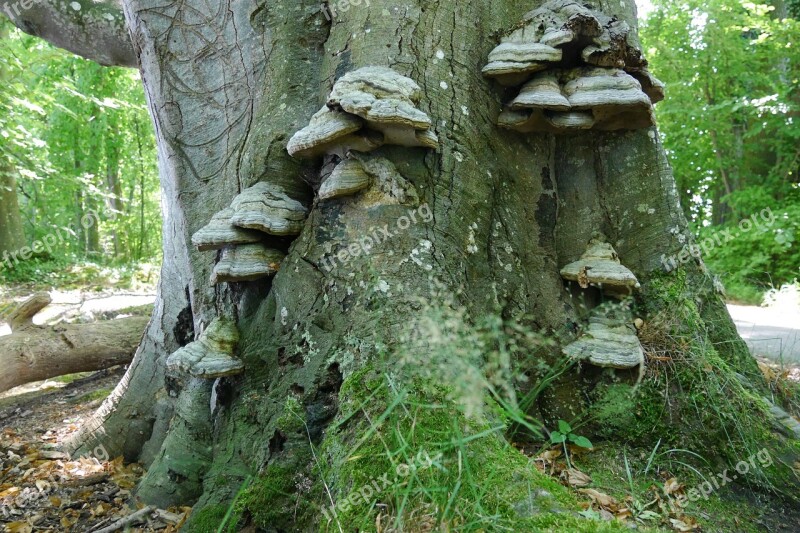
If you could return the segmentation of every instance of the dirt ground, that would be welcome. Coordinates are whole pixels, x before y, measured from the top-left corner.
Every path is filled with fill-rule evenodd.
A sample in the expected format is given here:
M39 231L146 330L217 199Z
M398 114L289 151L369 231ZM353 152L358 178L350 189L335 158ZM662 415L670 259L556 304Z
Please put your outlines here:
M55 380L27 387L31 391L18 395L0 394L0 523L7 532L98 532L140 510L127 507L131 494L143 472L139 465L123 465L121 458L111 458L101 447L91 455L70 460L56 448L79 428L85 418L91 415L124 374L124 369L117 368L92 374L67 384ZM129 531L144 532L158 531L167 533L178 531L190 508L162 510L155 509L141 513L142 520L130 523ZM8 392L17 394L19 389Z

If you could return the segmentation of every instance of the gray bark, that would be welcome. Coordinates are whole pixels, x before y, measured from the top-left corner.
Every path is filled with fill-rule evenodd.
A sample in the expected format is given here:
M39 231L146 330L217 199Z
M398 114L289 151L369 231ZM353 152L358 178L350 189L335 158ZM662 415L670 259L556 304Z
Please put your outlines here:
M40 37L54 45L86 58L107 66L136 67L138 63L125 22L121 6L122 0L95 1L91 0L0 0L0 14L10 19L16 27L28 34Z

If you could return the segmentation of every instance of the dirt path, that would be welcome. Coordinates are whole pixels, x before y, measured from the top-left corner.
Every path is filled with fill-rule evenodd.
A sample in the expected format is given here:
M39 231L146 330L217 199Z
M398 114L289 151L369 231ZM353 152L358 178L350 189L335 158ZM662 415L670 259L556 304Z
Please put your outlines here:
M740 334L756 357L765 357L776 363L791 366L800 366L800 311L784 307L767 308L750 306L728 305L728 308Z

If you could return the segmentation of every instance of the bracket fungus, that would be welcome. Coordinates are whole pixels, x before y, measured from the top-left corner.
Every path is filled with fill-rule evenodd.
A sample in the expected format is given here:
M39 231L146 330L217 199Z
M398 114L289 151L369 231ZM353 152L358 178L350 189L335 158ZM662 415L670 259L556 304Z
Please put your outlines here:
M325 200L338 198L355 194L369 187L372 182L372 178L365 170L361 162L355 159L345 159L336 166L332 172L323 182L319 190L319 195L320 199Z
M626 267L622 265L613 246L596 238L590 242L586 251L579 260L565 266L560 273L565 280L577 282L583 289L592 286L599 287L605 294L621 299L631 294L635 289L639 289L640 285L635 275Z
M588 327L583 333L578 340L566 346L563 350L564 354L574 359L587 360L595 366L619 369L629 369L644 365L644 352L633 324L633 317L629 307L623 304L606 304L595 308L590 316Z
M344 157L348 151L370 152L386 144L413 147L438 148L438 139L432 129L432 122L426 113L417 108L423 93L418 84L411 79L385 67L367 66L345 74L335 83L326 105L313 116L308 126L297 132L289 141L287 149L291 155L303 158L312 158L328 154Z
M308 211L302 203L290 197L279 187L273 184L261 182L245 190L234 199L231 206L214 215L211 222L192 236L192 241L200 251L223 249L222 257L215 267L211 279L212 283L253 281L274 275L278 272L280 264L285 257L285 253L272 247L265 241L272 236L280 237L298 235L302 230Z
M627 23L572 0L549 0L540 7L528 13L518 27L502 38L501 43L489 54L489 61L483 70L485 76L496 79L501 85L512 87L522 86L520 92L497 119L501 127L523 132L544 132L563 133L587 129L612 130L645 128L655 124L651 106L664 98L664 85L645 69L647 65Z
M244 367L243 362L233 355L239 340L238 330L232 321L221 318L216 318L201 335L199 339L178 350L168 357L166 363L168 370L177 373L205 379L214 379L243 373Z
M227 208L214 215L209 223L192 236L192 244L197 247L199 251L205 251L221 249L227 246L233 246L258 242L263 239L263 235L258 232L238 227L232 223L232 218L234 214L234 209Z
M293 235L298 235L302 230L308 211L304 205L298 201L291 198L279 188L266 182L260 182L245 190L233 200L231 207L234 211L231 221L236 226L260 231L267 234L280 236Z
M211 280L213 284L252 281L275 275L278 271L281 263L285 258L285 254L279 250L273 249L262 243L256 243L225 249L221 259L214 268Z

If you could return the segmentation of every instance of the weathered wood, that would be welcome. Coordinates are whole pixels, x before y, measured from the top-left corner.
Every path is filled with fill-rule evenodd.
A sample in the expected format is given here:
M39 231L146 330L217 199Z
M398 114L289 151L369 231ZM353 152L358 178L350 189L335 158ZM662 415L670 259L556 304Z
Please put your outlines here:
M33 325L32 318L53 301L48 293L37 293L11 311L6 319L13 332L25 328Z
M73 373L99 370L130 362L148 322L147 318L134 317L100 323L86 324L62 324L55 326L23 326L9 336L0 337L0 392L27 383Z

